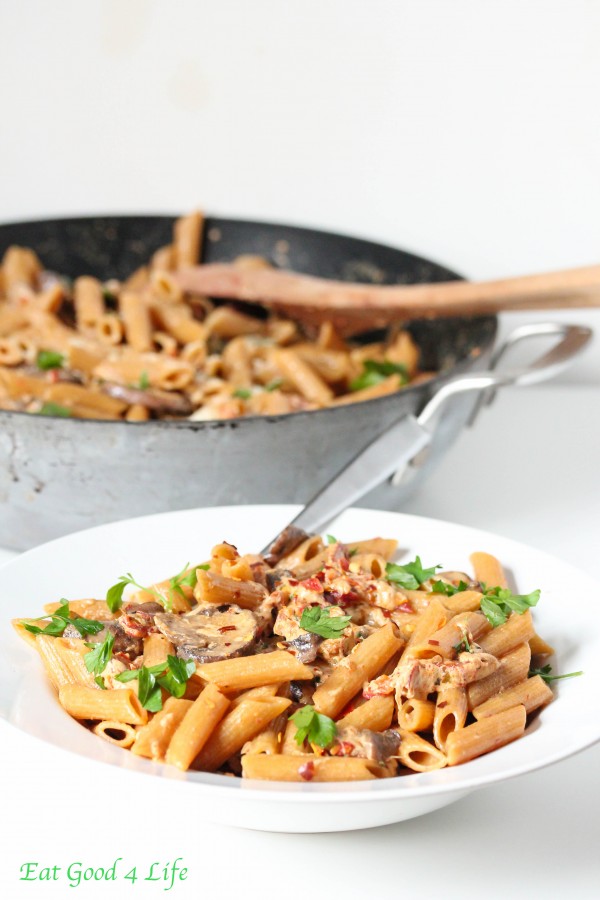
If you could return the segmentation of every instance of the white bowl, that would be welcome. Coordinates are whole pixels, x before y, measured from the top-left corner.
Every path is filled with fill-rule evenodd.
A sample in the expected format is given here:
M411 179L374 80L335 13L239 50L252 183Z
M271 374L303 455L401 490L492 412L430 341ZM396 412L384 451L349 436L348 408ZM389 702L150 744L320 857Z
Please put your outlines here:
M129 571L142 583L157 581L181 569L186 562L208 557L211 545L226 539L245 553L261 549L299 509L288 506L244 506L181 511L118 522L70 535L29 551L0 569L0 595L3 599L4 621L0 627L0 657L4 662L0 690L0 714L21 730L73 753L142 774L150 791L153 777L172 779L174 794L180 791L207 820L260 830L307 832L350 830L398 822L442 807L483 786L527 773L567 757L600 739L600 639L597 623L597 585L590 578L565 563L514 541L478 530L434 520L381 511L358 509L347 510L327 530L346 541L378 536L398 538L402 559L420 555L425 565L441 563L444 568L469 571L469 553L480 549L499 556L521 593L540 587L543 595L533 614L540 634L556 648L555 673L583 670L584 676L555 683L556 700L537 717L521 739L497 751L463 765L433 772L355 784L291 784L259 782L194 772L186 773L140 758L100 740L68 716L59 705L36 654L17 637L8 620L12 617L41 615L41 605L61 598L104 597L107 587Z

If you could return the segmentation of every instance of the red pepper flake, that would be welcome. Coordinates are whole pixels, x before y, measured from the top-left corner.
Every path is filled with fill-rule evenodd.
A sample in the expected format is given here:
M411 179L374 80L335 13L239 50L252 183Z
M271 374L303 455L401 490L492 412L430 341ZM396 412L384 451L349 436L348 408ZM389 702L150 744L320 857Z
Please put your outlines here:
M354 744L346 741L338 741L337 747L339 748L338 753L341 756L350 756L354 748Z
M442 701L437 704L438 708L443 708L448 705L448 701Z
M315 766L313 761L309 761L298 767L298 773L303 780L308 781L312 780L314 773Z
M391 611L383 609L382 612L383 616L387 618L391 618Z
M224 633L229 631L236 630L236 626L232 625L228 625L230 626L225 626L221 627L218 629L220 633Z
M344 607L356 603L360 603L362 599L359 594L354 591L350 591L343 594L339 597L339 606L343 608Z
M319 581L319 582L323 583L325 579L325 572L322 570L315 574L315 579L316 577Z
M435 646L439 646L440 642L437 640L433 639L429 639L428 642L430 644Z
M305 588L319 593L323 591L322 583L315 577L311 577L300 583Z
M396 608L397 610L398 611L406 613L411 613L415 612L409 600L400 605Z
M291 586L296 586L300 583L296 580L292 579L288 579L288 584Z
M346 557L342 557L339 561L340 568L344 571L348 571L349 569L349 561Z

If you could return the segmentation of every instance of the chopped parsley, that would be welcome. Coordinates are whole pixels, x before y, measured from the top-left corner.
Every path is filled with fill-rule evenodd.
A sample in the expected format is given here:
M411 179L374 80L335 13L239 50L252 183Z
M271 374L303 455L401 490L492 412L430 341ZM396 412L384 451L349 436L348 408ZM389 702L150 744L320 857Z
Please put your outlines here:
M233 392L232 396L244 400L249 400L252 396L252 390L245 388L239 388L234 391Z
M557 675L550 674L552 670L551 666L548 664L540 668L531 667L529 671L529 677L533 677L539 675L544 681L547 684L557 680L579 676L583 675L583 671L579 671Z
M278 389L282 386L283 382L283 378L275 378L264 386L264 390L268 392L274 391Z
M437 569L441 568L440 564L427 569L423 567L420 557L416 556L415 560L409 563L402 565L391 563L386 563L386 579L390 582L409 590L417 590L422 584L430 579L434 576Z
M162 687L175 698L182 698L185 692L187 682L196 669L195 662L191 660L183 660L169 654L166 662L149 667L127 670L115 676L116 680L126 683L138 678L138 696L142 706L152 712L156 712L162 709Z
M316 744L324 749L328 747L333 743L337 730L335 722L329 717L318 713L313 706L308 705L301 708L290 717L297 729L295 737L297 744L301 746L307 738L310 743Z
M105 626L100 622L75 616L71 616L69 609L69 602L63 598L60 605L50 617L50 621L44 628L28 623L24 624L24 628L32 634L45 634L58 637L62 636L67 626L72 625L78 630L81 635L98 634ZM43 616L33 621L39 621L47 619L49 616Z
M461 580L458 586L455 586L449 583L439 580L435 580L432 585L432 592L435 593L442 594L448 597L454 596L457 593L465 591L468 589L467 583Z
M332 545L338 543L338 539L332 535L331 534L327 534L326 536L326 540L328 545Z
M60 353L48 350L40 350L37 355L36 362L38 369L45 371L53 369L62 368L65 357Z
M169 599L160 594L155 588L145 587L137 582L130 573L119 577L118 582L109 588L106 595L106 603L111 612L116 612L122 606L124 589L127 585L132 585L140 589L153 595L157 601L167 608L172 608Z
M86 669L95 676L101 676L112 656L114 641L114 635L109 633L102 643L94 644L86 642L85 646L89 648L90 652L85 654L83 658Z
M300 627L307 631L318 635L326 639L339 637L345 629L351 619L350 615L335 616L331 616L331 609L317 606L309 608L304 608L300 621Z
M468 633L464 630L462 638L457 645L453 646L458 655L459 653L464 652L472 653L474 648L473 647L469 640Z
M171 578L169 583L171 592L179 594L181 597L186 598L182 588L184 586L194 588L197 582L197 578L196 569L202 567L193 567L190 569L189 563L186 563L180 572L175 576Z
M148 373L146 370L141 372L138 384L139 390L146 390L149 388L150 384Z
M401 384L406 384L409 380L406 366L402 364L397 364L387 360L382 361L370 360L363 361L363 370L361 374L350 383L350 391L357 391L377 385L384 381L390 376L396 374L401 375Z
M485 588L480 605L481 610L493 627L504 624L511 612L522 614L539 602L540 590L536 590L527 595L513 594L510 589L497 586L491 589Z
M37 414L45 416L68 417L72 417L72 411L66 407L56 403L47 401L43 403Z

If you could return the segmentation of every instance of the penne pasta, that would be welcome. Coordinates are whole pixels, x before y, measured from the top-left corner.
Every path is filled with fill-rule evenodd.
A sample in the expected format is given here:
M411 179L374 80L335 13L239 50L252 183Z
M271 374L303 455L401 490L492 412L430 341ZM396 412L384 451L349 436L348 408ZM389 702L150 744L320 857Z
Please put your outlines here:
M526 711L524 705L519 705L485 718L460 730L451 732L447 738L447 761L450 766L460 764L501 747L521 736L524 731L526 720Z
M202 750L230 705L230 701L212 684L208 684L186 713L183 719L173 734L166 753L166 762L184 771L188 769L195 758Z
M115 690L100 690L78 684L68 683L62 685L59 689L59 700L64 709L75 718L90 720L107 720L135 725L145 725L148 719L148 713L142 706L135 692L131 689Z

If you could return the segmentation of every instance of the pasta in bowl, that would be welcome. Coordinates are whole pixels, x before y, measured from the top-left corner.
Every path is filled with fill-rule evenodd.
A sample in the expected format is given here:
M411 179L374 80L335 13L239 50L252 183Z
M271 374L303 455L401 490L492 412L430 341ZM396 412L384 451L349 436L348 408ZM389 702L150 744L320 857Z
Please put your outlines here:
M286 828L284 810L299 808L297 830L354 827L337 806L343 797L373 806L373 824L396 820L444 805L474 787L536 767L573 752L597 737L597 725L576 726L579 703L589 700L594 664L590 636L569 653L560 652L572 644L553 608L569 567L551 566L541 553L519 551L512 542L448 525L384 513L349 511L334 526L339 543L313 539L269 568L253 555L240 556L223 542L201 567L163 566L177 554L200 548L182 536L192 527L206 539L227 526L232 540L256 539L256 510L219 510L179 513L95 529L97 543L126 541L128 552L111 553L113 578L130 563L130 574L115 584L105 600L60 602L25 634L36 644L55 683L52 699L45 688L46 710L62 733L51 739L91 756L181 780L219 797L221 822L233 804L249 827ZM521 594L502 586L502 572L490 554L475 556L468 572L473 541L510 565L520 585L542 587L542 599L531 616L538 593ZM396 562L388 560L394 546L382 538L374 544L353 544L351 537L371 525L370 533L398 534L404 550ZM165 582L152 581L139 544L155 538L157 573L174 572ZM106 596L106 558L95 570L88 593ZM554 704L548 678L583 670L585 676L558 681L560 695ZM84 553L94 531L58 541ZM253 820L251 811L260 797L274 800L265 819ZM80 579L64 578L60 594L71 596ZM305 804L323 799L318 826ZM55 689L66 709L88 728L72 723L56 703ZM558 663L547 658L553 649L538 636L538 632L557 644ZM129 597L133 579L148 590ZM172 530L177 533L164 554L162 542ZM457 572L437 567L455 561ZM266 575L279 580L270 591Z

